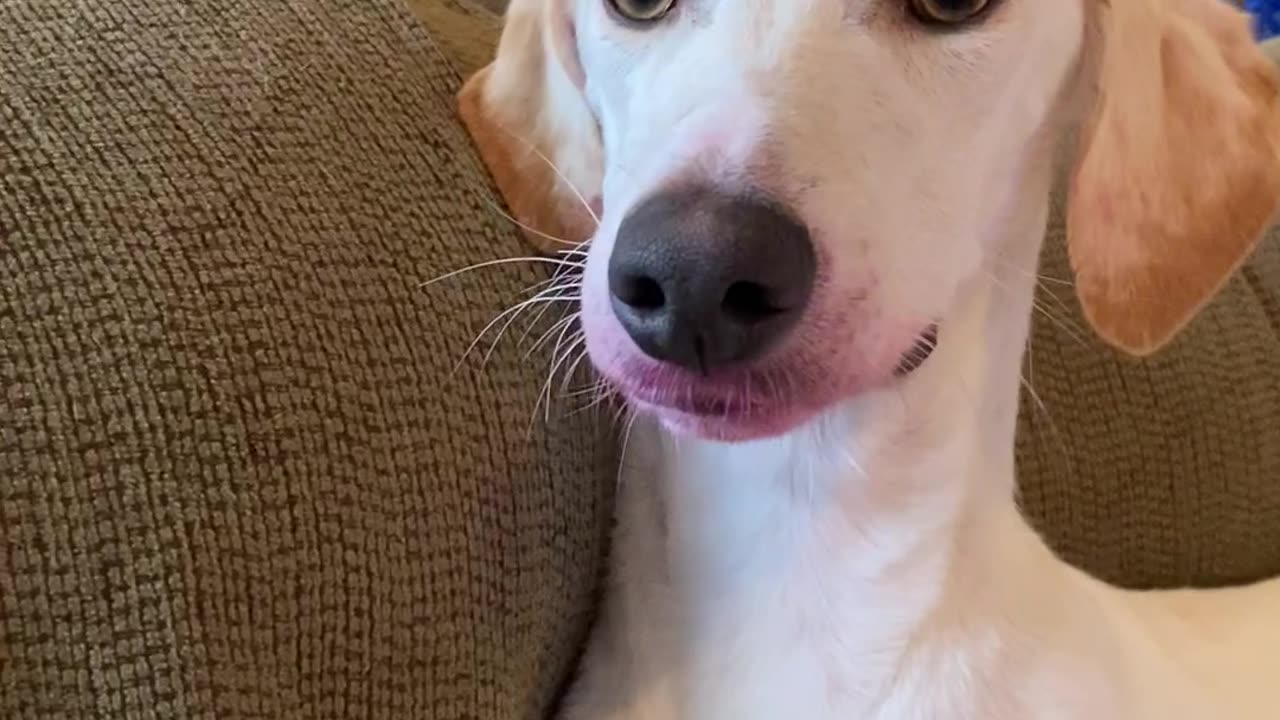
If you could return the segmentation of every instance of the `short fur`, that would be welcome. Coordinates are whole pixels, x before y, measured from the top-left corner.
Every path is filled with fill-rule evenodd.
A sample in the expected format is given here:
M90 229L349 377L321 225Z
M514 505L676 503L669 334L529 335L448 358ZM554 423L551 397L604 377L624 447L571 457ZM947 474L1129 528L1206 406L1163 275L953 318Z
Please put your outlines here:
M1132 354L1154 353L1186 324L1244 259L1275 212L1280 196L1280 113L1274 69L1252 43L1244 16L1217 0L1001 0L981 23L961 32L928 31L909 17L905 0L681 0L669 16L647 28L617 21L602 0L514 0L497 61L463 89L463 115L515 214L537 233L592 241L583 282L583 321L593 364L640 413L628 447L609 593L579 679L563 710L569 720L968 719L1084 718L1089 720L1274 719L1280 716L1280 581L1230 590L1137 593L1108 587L1061 563L1022 520L1014 502L1013 444L1021 365L1057 148L1078 131L1069 215L1070 250L1086 315L1104 340ZM789 340L754 365L702 377L647 359L627 337L610 310L605 270L618 226L631 207L660 188L690 181L768 194L788 204L812 228L821 264L813 302ZM939 345L921 369L902 379L892 371L925 326L939 325ZM726 412L700 416L693 398L714 398Z

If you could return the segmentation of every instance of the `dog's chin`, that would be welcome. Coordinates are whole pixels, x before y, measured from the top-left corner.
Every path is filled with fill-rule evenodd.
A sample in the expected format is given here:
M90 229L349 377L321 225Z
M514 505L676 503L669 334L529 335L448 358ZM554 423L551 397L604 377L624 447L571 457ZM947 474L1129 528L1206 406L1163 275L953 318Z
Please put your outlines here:
M772 407L763 405L741 412L700 412L685 410L669 406L656 405L633 398L632 403L643 411L648 412L657 418L666 429L674 434L725 443L744 443L784 435L805 424L824 409L820 407L811 409L789 406Z
M709 441L735 443L756 441L784 435L806 423L818 413L801 413L788 409L775 413L761 413L745 418L722 415L699 415L658 407L649 407L667 431L680 436L693 437Z
M765 368L742 368L707 377L638 357L624 364L624 370L609 377L613 385L634 408L656 417L666 429L674 434L719 442L738 443L762 440L788 434L838 405L863 394L905 380L928 360L936 343L936 329L930 327L893 363L840 376L829 373L800 372L806 363L794 363L790 373L784 364Z

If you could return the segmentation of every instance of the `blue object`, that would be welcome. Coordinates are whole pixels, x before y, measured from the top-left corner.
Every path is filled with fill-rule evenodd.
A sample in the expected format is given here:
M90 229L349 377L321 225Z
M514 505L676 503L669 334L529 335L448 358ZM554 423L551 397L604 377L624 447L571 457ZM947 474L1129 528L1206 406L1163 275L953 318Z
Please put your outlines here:
M1280 0L1246 0L1246 8L1255 16L1257 33L1261 40L1280 35Z

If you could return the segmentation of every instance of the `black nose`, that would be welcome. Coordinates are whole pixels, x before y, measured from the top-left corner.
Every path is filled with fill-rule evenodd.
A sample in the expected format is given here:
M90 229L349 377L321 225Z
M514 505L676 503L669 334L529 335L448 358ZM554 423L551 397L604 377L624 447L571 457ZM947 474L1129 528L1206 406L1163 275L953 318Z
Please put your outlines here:
M703 373L756 359L778 343L794 327L812 293L816 265L815 254L808 229L778 205L761 197L724 195L711 190L682 188L659 193L636 207L621 223L610 261L609 279L614 311L631 338L648 356Z

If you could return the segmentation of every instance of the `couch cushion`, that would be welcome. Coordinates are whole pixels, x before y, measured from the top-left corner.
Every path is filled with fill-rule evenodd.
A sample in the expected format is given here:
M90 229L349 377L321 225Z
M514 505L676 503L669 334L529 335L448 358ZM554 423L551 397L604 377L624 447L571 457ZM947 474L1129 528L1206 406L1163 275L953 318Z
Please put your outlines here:
M1133 587L1230 584L1280 574L1280 230L1272 230L1243 269L1173 344L1150 359L1133 360L1108 349L1092 337L1070 287L1059 281L1071 278L1061 204L1056 202L1042 260L1042 285L1026 363L1018 453L1023 508L1065 558L1103 578Z
M1137 587L1234 584L1280 574L1280 363L1280 229L1272 229L1243 269L1176 343L1152 359L1137 361L1122 357L1090 337L1081 311L1064 279L1070 278L1061 196L1054 205L1040 272L1045 276L1027 358L1018 451L1023 507L1064 557L1109 581ZM1280 62L1280 39L1263 43L1267 53Z
M0 4L0 690L0 717L417 718L536 718L569 670L589 615L616 465L607 421L562 412L548 431L533 422L546 356L528 360L514 341L503 343L486 366L454 366L481 326L546 273L514 265L484 269L423 289L421 282L470 263L524 253L524 246L491 206L492 193L452 112L458 77L424 29L393 0L137 0L88 4L78 0L13 0Z

